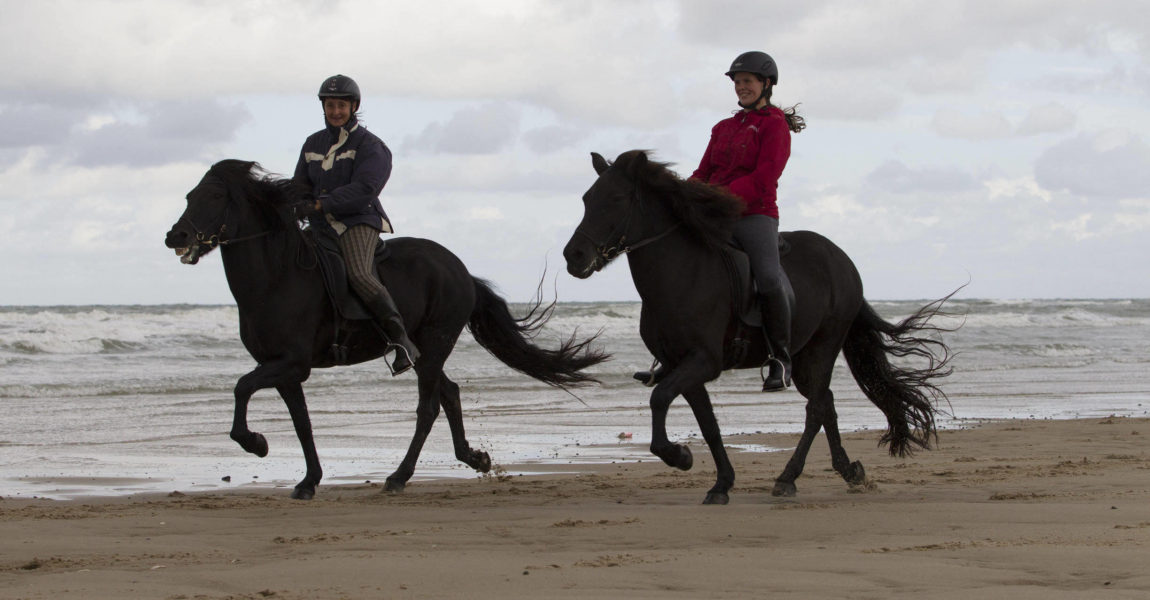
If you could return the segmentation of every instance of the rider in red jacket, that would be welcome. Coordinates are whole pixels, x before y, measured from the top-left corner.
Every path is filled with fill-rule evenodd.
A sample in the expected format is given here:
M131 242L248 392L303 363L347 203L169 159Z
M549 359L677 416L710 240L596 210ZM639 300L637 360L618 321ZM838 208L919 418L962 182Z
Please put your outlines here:
M783 111L777 107L768 105L760 109L745 110L713 126L710 144L691 178L725 187L745 201L744 216L756 214L778 219L777 185L790 154L790 130Z
M721 121L713 128L710 141L698 168L691 177L711 184L725 187L745 201L743 216L735 224L733 236L748 255L762 310L763 328L771 355L771 369L763 384L763 391L783 390L791 384L791 316L794 294L787 276L781 268L778 247L779 215L777 203L777 185L790 154L790 133L802 131L805 121L791 109L784 110L770 104L771 93L778 80L778 69L773 59L763 52L751 51L737 57L726 74L733 82L741 110L731 117Z

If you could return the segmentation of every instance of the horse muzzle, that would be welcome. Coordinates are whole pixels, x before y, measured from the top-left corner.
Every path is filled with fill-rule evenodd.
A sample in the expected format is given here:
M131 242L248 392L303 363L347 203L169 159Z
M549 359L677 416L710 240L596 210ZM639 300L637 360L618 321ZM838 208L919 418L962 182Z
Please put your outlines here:
M568 273L574 277L581 279L586 279L603 268L606 263L600 253L584 248L584 244L576 244L574 240L564 248L563 256L566 260Z
M203 245L195 242L192 236L185 232L173 230L168 232L165 241L166 246L173 249L175 253L180 259L181 263L195 265L204 252Z

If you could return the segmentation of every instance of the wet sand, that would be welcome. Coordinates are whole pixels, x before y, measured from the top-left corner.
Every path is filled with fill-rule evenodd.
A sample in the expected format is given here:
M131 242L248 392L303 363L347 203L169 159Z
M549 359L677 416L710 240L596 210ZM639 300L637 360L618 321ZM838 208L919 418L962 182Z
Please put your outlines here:
M937 449L906 459L892 458L876 445L878 431L846 434L846 449L866 466L869 484L850 488L831 470L824 438L817 439L794 498L775 498L769 492L790 453L733 453L738 479L729 506L699 505L714 479L713 465L703 443L692 439L696 468L682 473L649 458L640 463L545 467L551 474L506 476L532 467L511 465L483 478L415 481L401 495L385 494L379 485L322 486L313 502L291 501L288 489L240 489L223 493L188 492L61 501L8 498L0 501L0 598L329 599L352 598L762 598L1147 598L1150 587L1150 419L1110 418L1058 421L1008 421L941 433ZM729 443L792 447L798 435L766 434L727 439Z

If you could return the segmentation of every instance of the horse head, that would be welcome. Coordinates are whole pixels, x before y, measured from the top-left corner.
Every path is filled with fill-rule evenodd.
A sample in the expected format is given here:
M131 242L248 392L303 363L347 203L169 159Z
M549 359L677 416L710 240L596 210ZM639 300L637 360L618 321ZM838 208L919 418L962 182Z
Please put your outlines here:
M251 208L244 198L244 194L233 193L233 189L241 179L251 179L253 170L258 168L258 163L235 160L226 160L213 165L196 186L186 195L187 207L166 236L165 245L173 249L183 264L196 264L201 257L209 253L219 246L264 234L241 236L237 230L245 215Z
M592 164L599 176L595 182L583 195L584 216L563 251L569 274L584 280L603 268L619 255L627 252L632 217L639 187L633 174L647 163L647 156L643 151L624 152L614 163L610 163L597 153L592 153Z

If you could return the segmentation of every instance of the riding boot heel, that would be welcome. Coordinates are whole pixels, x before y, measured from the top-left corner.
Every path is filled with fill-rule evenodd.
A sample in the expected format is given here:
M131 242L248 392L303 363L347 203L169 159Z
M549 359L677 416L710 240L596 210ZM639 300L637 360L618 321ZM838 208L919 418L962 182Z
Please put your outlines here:
M791 310L784 293L779 293L769 300L767 296L760 296L760 306L763 324L763 332L770 354L768 375L764 379L762 391L767 392L783 391L792 385L792 368L790 350Z
M370 299L365 301L385 339L388 351L395 350L395 355L390 366L393 376L401 374L411 369L419 359L420 353L407 334L400 313L389 293L385 287L382 293Z

